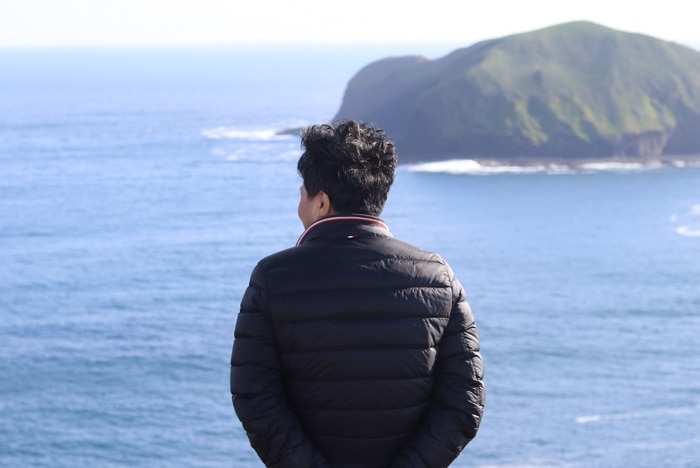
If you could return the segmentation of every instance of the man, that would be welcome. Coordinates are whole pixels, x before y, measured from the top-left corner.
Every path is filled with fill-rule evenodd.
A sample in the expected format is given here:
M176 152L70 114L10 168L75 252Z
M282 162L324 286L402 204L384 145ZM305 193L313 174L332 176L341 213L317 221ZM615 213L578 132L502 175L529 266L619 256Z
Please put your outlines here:
M395 239L380 216L398 164L394 145L381 130L352 120L334 124L309 127L302 136L303 153L297 165L303 181L298 213L305 229L296 246L262 259L253 271L237 318L231 363L231 390L234 408L255 450L266 466L283 468L338 467L447 467L477 432L484 405L483 371L476 327L462 287L442 258Z

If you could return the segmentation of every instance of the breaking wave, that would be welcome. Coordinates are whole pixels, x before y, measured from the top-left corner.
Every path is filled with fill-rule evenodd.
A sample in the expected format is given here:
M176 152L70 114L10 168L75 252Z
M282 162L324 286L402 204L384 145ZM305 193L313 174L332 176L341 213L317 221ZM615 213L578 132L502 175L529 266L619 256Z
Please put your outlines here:
M671 216L671 221L677 225L675 229L676 233L682 236L689 237L700 237L700 204L694 204L690 208L679 214L675 214Z
M661 168L662 164L658 161L652 161L647 163L631 162L619 162L611 161L609 162L601 162L585 163L580 165L580 169L586 171L637 171L651 169Z
M490 165L482 164L475 160L467 159L465 160L452 160L433 162L414 164L408 167L409 172L422 172L439 173L460 174L479 175L502 174L520 174L543 173L548 172L548 170L556 170L556 168L542 165L530 166L502 165ZM562 170L566 169L562 167Z
M257 141L286 140L294 137L292 135L280 133L278 129L243 129L239 127L234 127L221 126L203 130L201 133L205 138L216 140L221 140L230 139L234 140Z
M700 225L696 228L692 228L688 226L680 226L676 228L676 232L681 235L683 236L690 237L700 237Z
M697 413L700 409L698 406L686 406L688 407L668 408L663 408L645 411L608 414L592 414L579 416L575 418L575 423L583 424L594 423L604 421L613 421L634 419L647 418L652 418L660 416L672 417L677 416L683 417Z
M565 174L588 174L602 172L634 172L658 169L666 167L681 167L685 166L679 162L666 163L656 160L640 162L606 161L571 163L545 163L525 165L505 164L494 161L486 162L481 162L471 159L454 159L450 160L412 164L407 168L411 172L446 173L451 174L482 175L513 174L550 174L554 175Z

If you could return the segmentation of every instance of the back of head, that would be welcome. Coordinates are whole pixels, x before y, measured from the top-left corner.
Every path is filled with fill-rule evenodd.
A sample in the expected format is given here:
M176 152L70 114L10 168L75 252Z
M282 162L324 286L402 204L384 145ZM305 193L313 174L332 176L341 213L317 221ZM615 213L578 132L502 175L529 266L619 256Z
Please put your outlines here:
M302 135L302 146L305 150L298 162L297 168L303 179L304 186L309 196L313 196L322 191L327 194L336 213L343 214L361 214L377 216L381 213L393 182L397 163L396 151L393 144L382 130L368 124L350 120L330 124L316 125L307 128Z

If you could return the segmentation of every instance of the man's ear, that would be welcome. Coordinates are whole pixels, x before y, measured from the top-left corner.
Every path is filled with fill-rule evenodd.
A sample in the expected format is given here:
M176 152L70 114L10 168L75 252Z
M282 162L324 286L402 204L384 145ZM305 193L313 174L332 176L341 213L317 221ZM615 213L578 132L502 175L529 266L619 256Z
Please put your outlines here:
M319 195L320 195L318 203L319 203L318 209L318 213L320 218L328 216L334 214L335 212L328 196L325 192L321 191L320 190Z

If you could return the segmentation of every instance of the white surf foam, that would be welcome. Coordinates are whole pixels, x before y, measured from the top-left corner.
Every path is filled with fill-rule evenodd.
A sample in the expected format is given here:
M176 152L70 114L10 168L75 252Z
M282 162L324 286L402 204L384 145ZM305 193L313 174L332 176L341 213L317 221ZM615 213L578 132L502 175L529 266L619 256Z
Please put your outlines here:
M595 414L579 416L575 418L575 422L581 424L591 423L603 421L626 420L632 419L649 418L682 416L693 415L700 411L700 407L696 406L685 406L687 407L669 408L664 408L652 409L645 411L621 413L601 414Z
M451 160L423 163L409 165L408 170L412 172L444 173L455 174L483 175L496 174L510 174L539 173L547 171L547 166L540 165L532 166L496 165L484 165L474 160L467 159L461 160Z
M700 227L695 228L690 226L687 226L683 225L685 226L680 226L676 228L676 232L680 235L687 237L700 237Z
M577 423L582 424L600 421L601 419L601 415L590 415L580 416L574 419Z
M700 237L700 204L694 204L687 209L680 213L675 213L670 216L671 223L676 224L675 231L679 235L687 237Z
M523 165L488 163L481 163L472 159L454 159L450 160L414 164L409 166L408 170L412 172L421 172L478 175L515 174L526 174L541 173L554 175L561 174L588 174L598 172L632 172L657 169L665 166L659 161L637 162L604 161L583 163L579 165L560 164L554 163L549 164Z
M252 162L265 164L267 163L283 161L296 161L299 157L299 151L295 149L286 151L277 151L272 154L267 153L262 156L259 152L254 151L249 148L242 148L232 153L225 155L226 160L230 162L241 163Z
M203 136L209 139L219 140L228 139L254 141L264 141L289 139L293 137L292 135L283 134L279 134L277 129L244 129L237 127L218 126L213 128L206 129L201 132Z
M664 167L663 162L656 160L649 160L651 161L639 162L627 162L613 161L599 162L585 163L581 165L581 169L599 172L602 171L625 172L630 171L637 171L657 169Z

